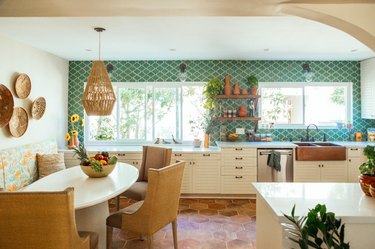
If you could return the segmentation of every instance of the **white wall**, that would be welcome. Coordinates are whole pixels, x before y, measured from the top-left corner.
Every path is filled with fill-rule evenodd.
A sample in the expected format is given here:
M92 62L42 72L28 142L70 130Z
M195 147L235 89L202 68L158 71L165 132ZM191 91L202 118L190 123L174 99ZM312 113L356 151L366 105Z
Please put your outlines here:
M68 71L69 65L68 61L48 53L4 37L0 37L0 84L3 84L9 88L13 94L15 105L23 107L29 113L29 125L27 131L22 137L16 138L10 135L8 125L0 129L0 149L8 148L31 143L52 139L57 141L59 148L63 148L65 143L64 139L67 128L67 110L68 88ZM18 73L24 73L28 74L31 80L32 88L29 97L25 99L20 99L15 96L14 85ZM45 97L47 104L46 110L44 116L39 120L32 119L30 114L31 102L41 96Z

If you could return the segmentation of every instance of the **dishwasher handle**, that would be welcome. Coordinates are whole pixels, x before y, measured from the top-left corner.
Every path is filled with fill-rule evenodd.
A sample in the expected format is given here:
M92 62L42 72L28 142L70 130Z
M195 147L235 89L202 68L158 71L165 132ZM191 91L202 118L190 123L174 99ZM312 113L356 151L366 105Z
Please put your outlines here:
M282 151L278 150L279 153L280 151L280 155L283 155L292 156L292 152L291 150L289 151L290 150L286 151ZM264 151L260 151L259 154L260 155L270 155L272 151L273 150L262 150Z

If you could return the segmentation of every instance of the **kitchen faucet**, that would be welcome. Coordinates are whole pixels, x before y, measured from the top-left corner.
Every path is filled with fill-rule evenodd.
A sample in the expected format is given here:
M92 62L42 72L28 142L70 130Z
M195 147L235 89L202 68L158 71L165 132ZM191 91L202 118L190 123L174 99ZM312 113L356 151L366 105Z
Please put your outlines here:
M309 124L306 129L306 140L304 141L310 141L309 132L310 125L311 126L315 126L316 129L319 133L319 128L314 124Z

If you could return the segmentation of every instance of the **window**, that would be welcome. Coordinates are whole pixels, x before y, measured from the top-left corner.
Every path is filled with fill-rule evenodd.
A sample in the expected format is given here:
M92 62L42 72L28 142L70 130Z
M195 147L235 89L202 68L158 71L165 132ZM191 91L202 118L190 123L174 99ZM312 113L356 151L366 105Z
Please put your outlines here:
M111 116L103 117L86 116L85 140L87 144L102 144L138 143L153 142L158 138L165 139L169 142L172 138L172 134L175 139L183 141L192 141L194 137L203 135L203 130L201 118L205 112L203 105L204 98L203 93L203 83L112 83L116 94L117 100Z
M352 122L352 83L304 83L259 83L261 99L260 97L260 112L262 120L261 123L274 123L276 128L303 128L309 124L313 123L321 127L332 128L340 127L343 123Z

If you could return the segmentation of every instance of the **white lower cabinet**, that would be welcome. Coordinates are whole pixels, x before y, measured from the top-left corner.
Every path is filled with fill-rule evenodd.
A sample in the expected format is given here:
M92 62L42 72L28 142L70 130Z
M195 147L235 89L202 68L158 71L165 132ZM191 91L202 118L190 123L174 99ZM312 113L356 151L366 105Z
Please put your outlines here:
M351 147L347 148L348 162L348 182L358 182L359 174L360 176L359 166L363 163L367 161L367 157L363 154L363 148L349 148Z
M294 182L347 182L347 161L294 161Z
M110 155L115 155L118 157L118 161L121 162L129 164L135 166L139 171L142 161L142 152L110 152Z
M255 190L252 185L252 182L257 182L257 167L256 148L250 148L239 147L237 148L222 148L221 178L221 194L255 194Z
M177 152L172 154L172 162L177 162L175 161L181 160L185 161L185 166L184 173L181 190L181 193L195 193L212 194L216 194L220 192L220 153L181 153Z

